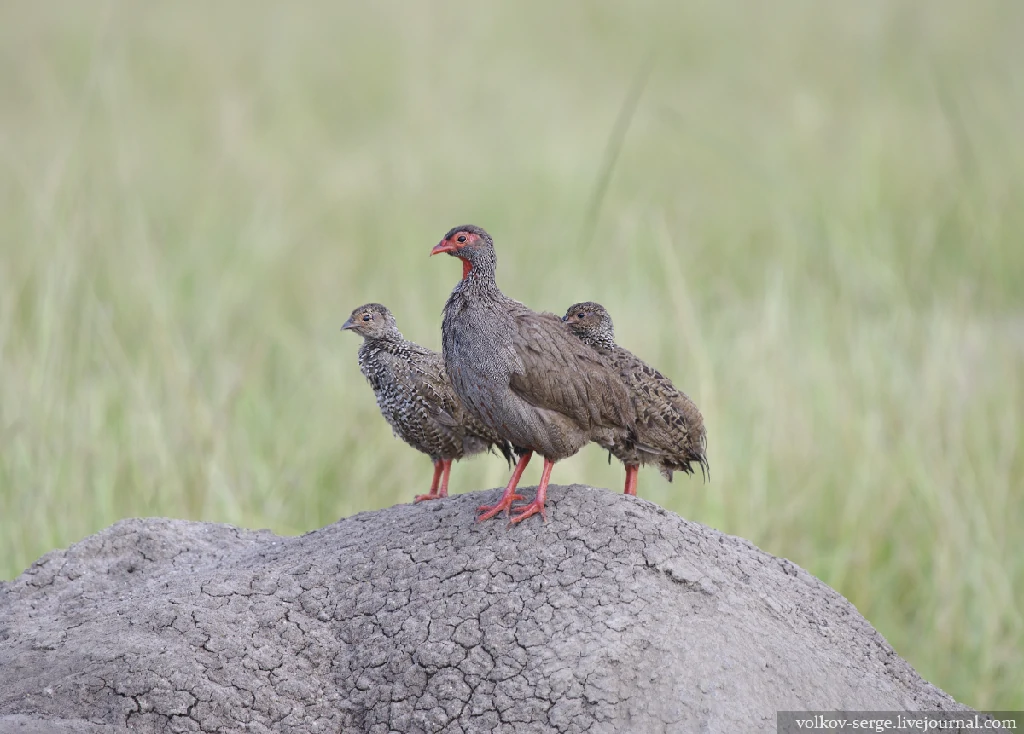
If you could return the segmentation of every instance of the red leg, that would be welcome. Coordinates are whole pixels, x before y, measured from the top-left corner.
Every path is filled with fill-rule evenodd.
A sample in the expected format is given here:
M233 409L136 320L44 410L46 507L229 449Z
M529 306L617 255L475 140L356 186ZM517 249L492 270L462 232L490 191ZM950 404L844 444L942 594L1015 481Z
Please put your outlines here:
M509 512L512 502L523 497L515 493L517 485L524 471L532 456L533 451L527 451L519 458L511 478L505 490L498 503L492 506L481 506L477 509L483 513L476 519L480 521L489 519L504 511Z
M453 460L442 460L443 472L439 495L442 499L448 497L448 486Z
M414 504L426 500L437 499L447 495L447 475L445 478L445 492L442 496L438 494L438 488L439 480L441 476L444 462L439 460L434 462L434 472L429 494L416 495L414 498Z
M555 462L545 458L541 479L537 489L536 497L531 503L514 508L520 513L511 518L510 522L514 524L519 522L526 518L535 514L540 513L546 523L546 517L544 507L546 492L550 477L551 472Z
M636 496L637 492L638 469L638 465L626 465L626 476L624 494Z

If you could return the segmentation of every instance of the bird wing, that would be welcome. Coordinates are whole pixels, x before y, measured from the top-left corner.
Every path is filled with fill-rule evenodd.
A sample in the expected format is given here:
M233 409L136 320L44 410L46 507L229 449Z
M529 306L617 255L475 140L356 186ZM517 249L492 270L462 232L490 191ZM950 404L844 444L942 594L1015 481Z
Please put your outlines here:
M494 430L488 427L466 409L456 394L444 366L443 357L439 354L421 347L423 357L417 360L413 377L416 382L416 391L430 415L440 428L453 436L473 436L490 444L496 444L507 459L510 455L510 446L500 438Z
M515 317L515 349L523 370L512 374L510 385L515 392L532 405L567 415L582 427L605 426L633 427L633 409L627 388L616 371L598 353L571 334L559 318L553 314L528 312Z
M443 360L440 354L426 349L422 349L419 358L412 363L411 375L415 393L420 402L433 418L443 425L455 428L460 425L463 409L455 394L444 368Z
M670 379L625 349L617 346L610 358L625 378L633 394L637 421L637 448L671 463L688 463L691 459L705 463L704 450L706 443L706 434L699 409L687 395L677 389Z

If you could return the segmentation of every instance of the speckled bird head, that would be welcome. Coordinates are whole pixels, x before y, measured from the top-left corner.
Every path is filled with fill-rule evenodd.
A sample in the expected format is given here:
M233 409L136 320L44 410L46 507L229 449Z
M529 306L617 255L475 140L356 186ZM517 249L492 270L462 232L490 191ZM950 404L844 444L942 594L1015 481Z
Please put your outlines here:
M493 277L496 267L496 258L493 239L483 228L473 225L462 225L452 228L432 250L431 255L446 253L459 258L463 261L463 279L467 278L472 271L487 277Z
M574 334L588 344L614 345L614 329L612 320L606 309L601 305L595 302L582 302L571 306L562 319Z
M367 303L353 310L350 317L341 328L345 330L351 330L367 339L401 339L402 336L398 329L393 315L386 307L378 303Z

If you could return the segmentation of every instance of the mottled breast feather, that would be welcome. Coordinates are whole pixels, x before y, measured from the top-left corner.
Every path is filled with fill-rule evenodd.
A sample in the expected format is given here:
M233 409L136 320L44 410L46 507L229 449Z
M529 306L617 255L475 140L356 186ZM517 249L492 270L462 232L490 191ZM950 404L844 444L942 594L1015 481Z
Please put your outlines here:
M447 377L441 355L406 340L376 340L366 339L359 350L358 357L360 369L373 389L381 412L397 436L414 448L428 455L433 459L456 459L497 446L506 458L511 458L511 446L464 408Z

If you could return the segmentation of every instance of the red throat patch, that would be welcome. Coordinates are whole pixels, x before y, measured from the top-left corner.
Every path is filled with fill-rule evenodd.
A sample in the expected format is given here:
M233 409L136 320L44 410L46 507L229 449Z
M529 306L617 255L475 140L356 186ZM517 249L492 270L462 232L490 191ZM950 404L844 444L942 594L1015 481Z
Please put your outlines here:
M472 269L472 265L467 260L463 259L462 261L463 269L463 275L462 279L465 280L469 274Z

